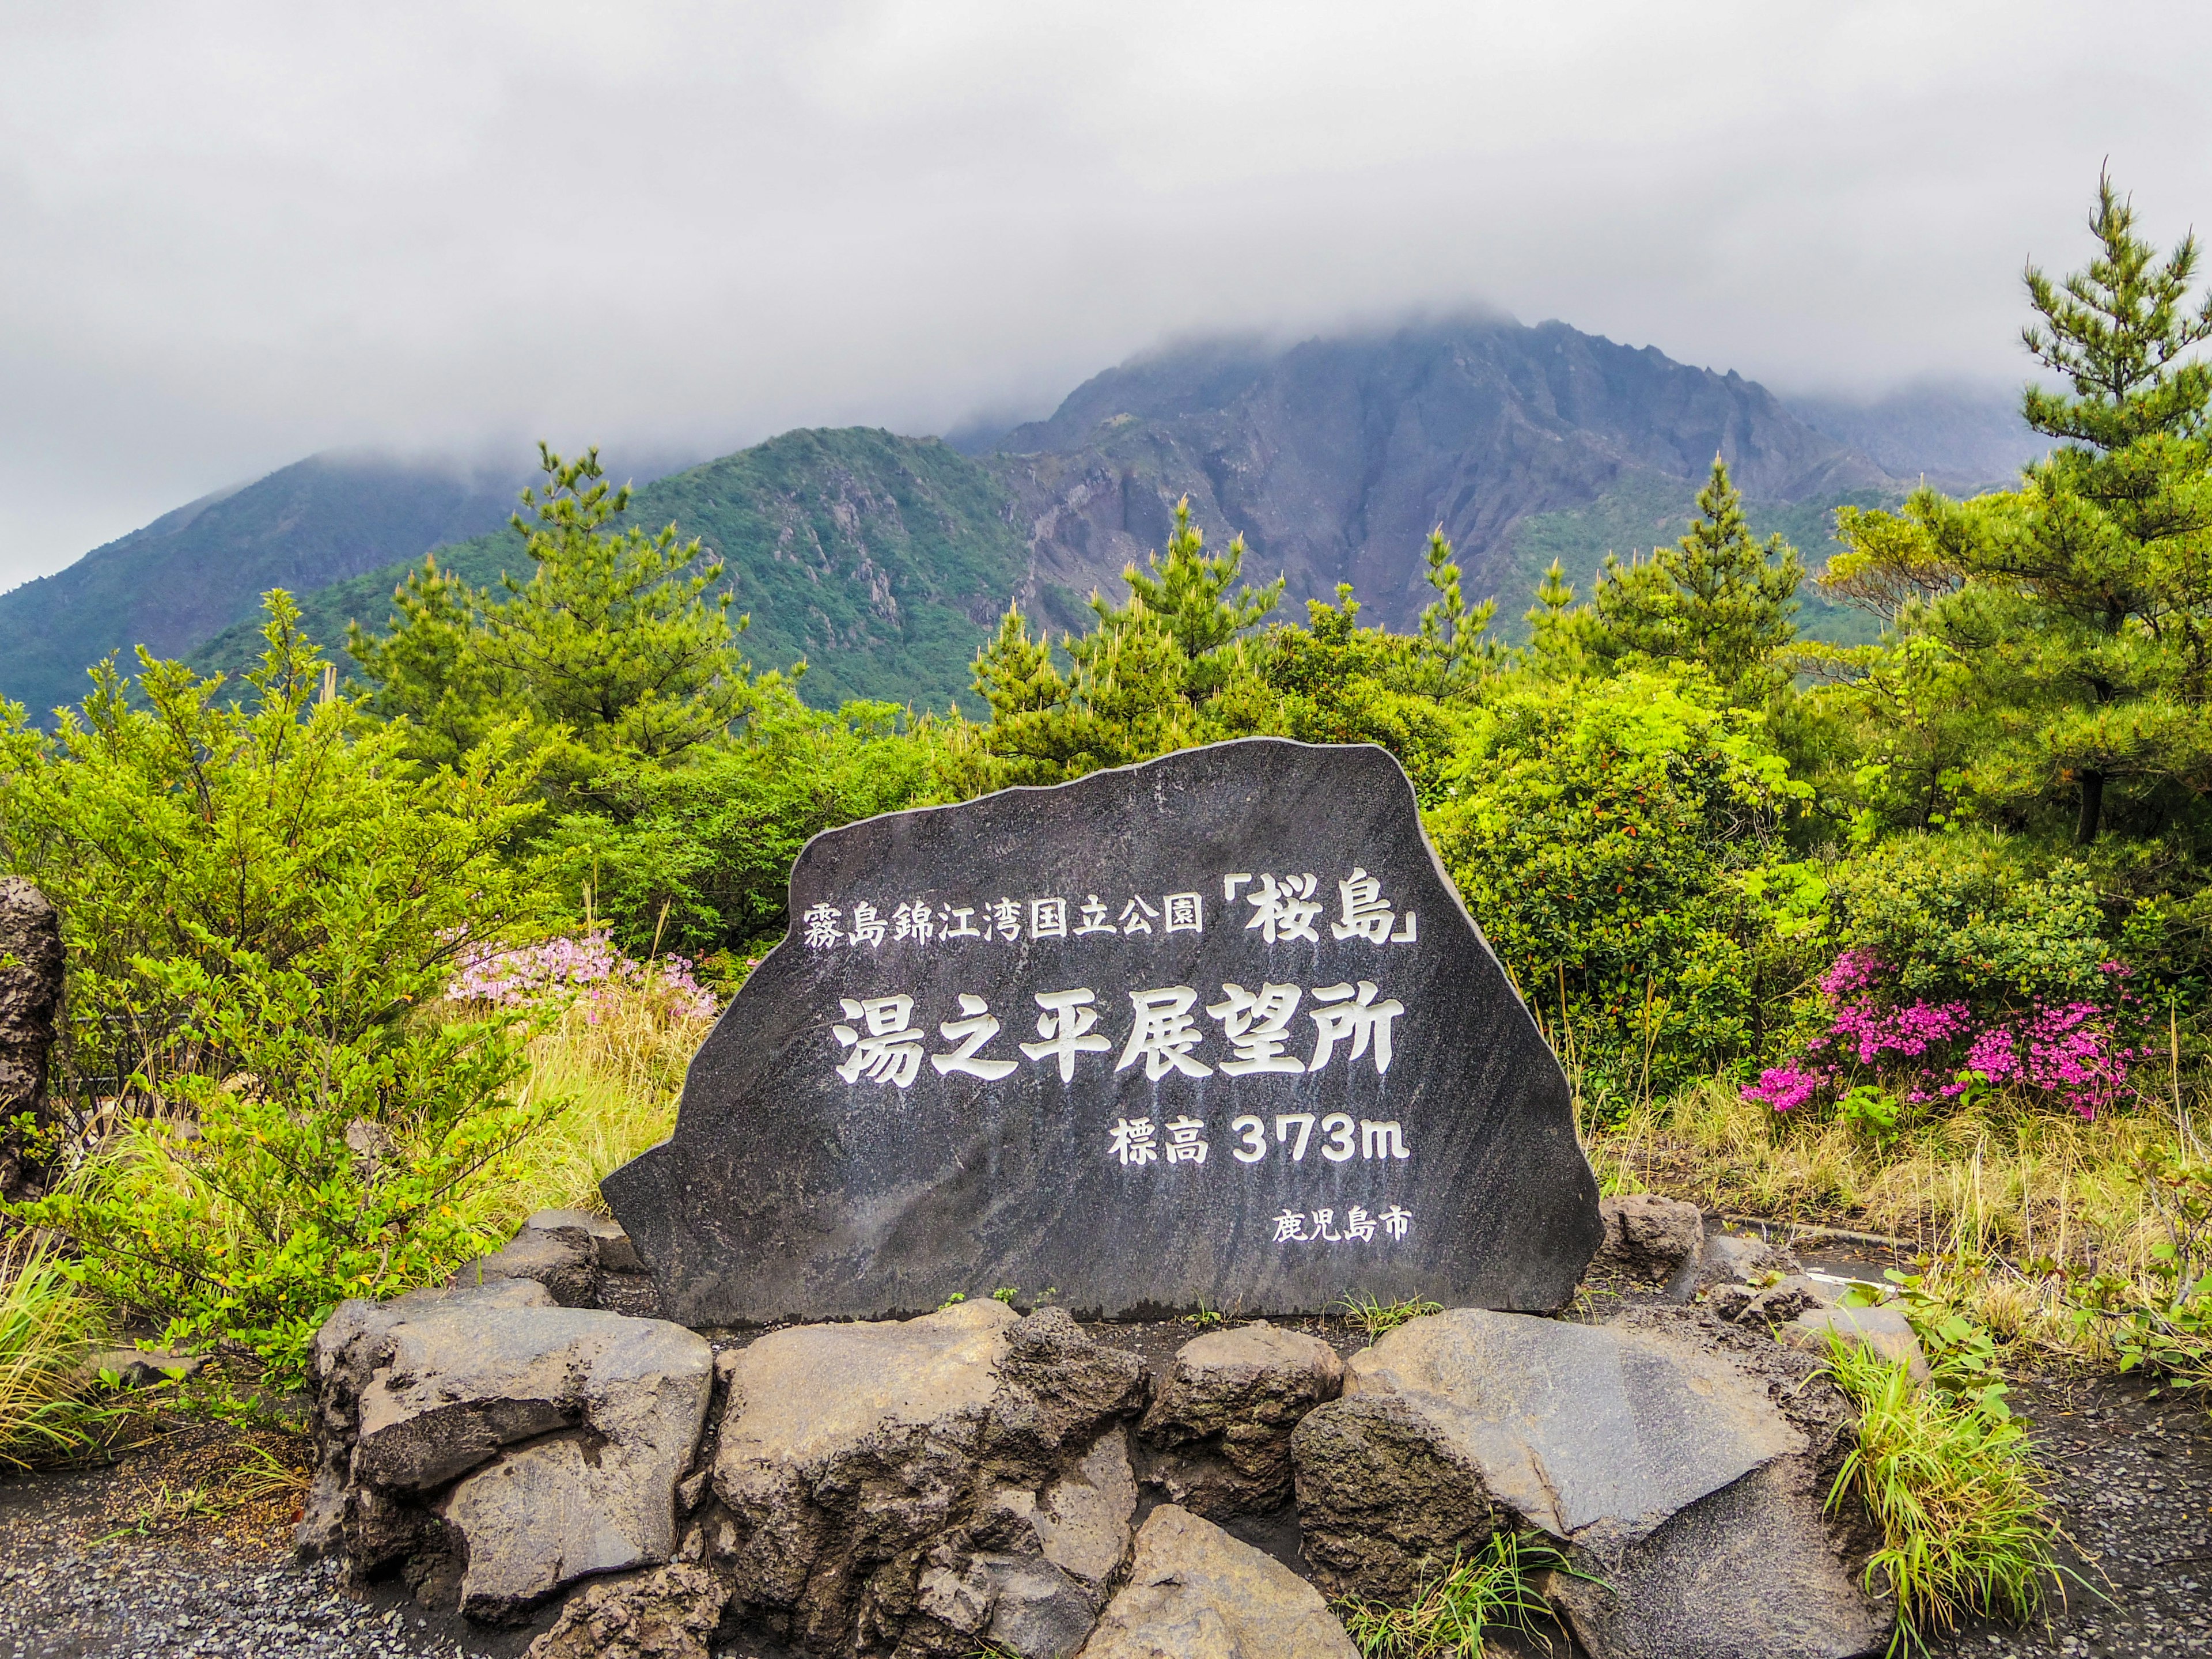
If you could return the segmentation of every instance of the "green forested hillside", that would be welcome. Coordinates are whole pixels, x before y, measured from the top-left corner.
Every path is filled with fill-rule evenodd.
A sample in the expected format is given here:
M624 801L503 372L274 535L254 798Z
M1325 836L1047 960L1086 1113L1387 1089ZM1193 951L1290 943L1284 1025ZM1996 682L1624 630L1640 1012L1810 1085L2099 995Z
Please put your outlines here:
M627 521L653 530L672 521L725 562L735 610L752 618L740 644L757 666L782 668L806 660L802 695L820 708L861 696L940 708L968 690L968 665L1025 574L1025 546L1006 517L1006 497L981 468L936 439L902 438L876 428L805 429L638 488ZM305 595L302 605L308 635L330 647L342 647L349 621L380 630L390 619L392 591L420 561L406 560ZM437 550L440 566L479 586L495 584L503 572L527 579L520 538L509 529ZM229 629L193 656L197 666L234 672L260 647L253 627Z

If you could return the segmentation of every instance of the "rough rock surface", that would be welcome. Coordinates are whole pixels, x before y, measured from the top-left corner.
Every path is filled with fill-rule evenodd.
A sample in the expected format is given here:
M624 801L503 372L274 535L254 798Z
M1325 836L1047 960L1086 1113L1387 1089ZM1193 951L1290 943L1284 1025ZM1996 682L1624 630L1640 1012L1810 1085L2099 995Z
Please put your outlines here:
M63 988L64 961L58 912L40 890L23 877L0 875L0 1199L16 1200L43 1194L46 1172L12 1123L21 1114L44 1124L48 1058Z
M1803 1271L1796 1257L1785 1249L1748 1236L1719 1233L1707 1237L1696 1266L1675 1282L1678 1292L1691 1293L1731 1283L1753 1283L1771 1274L1792 1275Z
M1081 1659L1356 1659L1356 1649L1319 1594L1285 1566L1175 1504L1154 1509L1139 1533L1127 1583L1114 1595L1081 1654Z
M1703 1216L1694 1205L1646 1193L1603 1199L1598 1206L1605 1237L1592 1263L1593 1269L1610 1269L1633 1279L1663 1283L1673 1280L1699 1261L1705 1240Z
M528 1280L543 1285L560 1306L588 1309L595 1304L599 1276L594 1243L581 1228L540 1229L526 1225L500 1250L461 1267L451 1281L458 1287L469 1288L503 1280Z
M709 1642L729 1595L727 1585L698 1565L676 1563L635 1576L591 1583L566 1603L553 1626L531 1644L524 1659L709 1659Z
M1292 1495L1290 1434L1310 1410L1339 1395L1344 1364L1334 1349L1316 1337L1256 1322L1204 1334L1184 1345L1139 1427L1140 1438L1161 1452L1152 1472L1175 1503L1214 1521L1277 1509Z
M317 1335L311 1363L316 1385L319 1466L298 1540L304 1554L343 1547L349 1572L358 1580L398 1564L433 1601L455 1595L464 1611L481 1619L514 1616L575 1578L666 1561L675 1548L675 1488L702 1430L712 1381L712 1352L704 1340L674 1325L554 1305L543 1285L518 1279L454 1292L419 1292L387 1304L344 1304Z
M1839 1656L1863 1651L1863 1633L1887 1626L1850 1571L1853 1540L1830 1532L1819 1503L1840 1450L1850 1413L1806 1358L1691 1310L1662 1309L1596 1327L1464 1310L1411 1322L1347 1363L1344 1398L1310 1413L1292 1438L1306 1553L1324 1587L1392 1597L1412 1591L1428 1561L1476 1546L1499 1525L1534 1526L1566 1547L1575 1561L1627 1594L1568 1601L1580 1637L1599 1659L1703 1655ZM1787 1594L1768 1595L1758 1563L1771 1559ZM1802 1632L1829 1630L1827 1647Z
M533 1212L524 1222L524 1230L562 1232L581 1231L591 1240L598 1266L606 1272L636 1273L647 1271L627 1233L612 1219L576 1209L546 1209Z
M976 1302L904 1322L818 1325L774 1332L723 1358L729 1392L712 1466L712 1490L727 1512L710 1546L749 1613L779 1621L793 1644L823 1654L969 1654L987 1640L1031 1659L1060 1659L1079 1644L1124 1554L1136 1496L1121 1428L1144 1407L1148 1378L1139 1356L1094 1344L1060 1309L1021 1317L998 1302Z
M1909 1322L1899 1310L1886 1306L1850 1307L1814 1304L1776 1328L1775 1336L1784 1344L1826 1358L1831 1334L1906 1366L1915 1382L1926 1382L1930 1375L1929 1364Z

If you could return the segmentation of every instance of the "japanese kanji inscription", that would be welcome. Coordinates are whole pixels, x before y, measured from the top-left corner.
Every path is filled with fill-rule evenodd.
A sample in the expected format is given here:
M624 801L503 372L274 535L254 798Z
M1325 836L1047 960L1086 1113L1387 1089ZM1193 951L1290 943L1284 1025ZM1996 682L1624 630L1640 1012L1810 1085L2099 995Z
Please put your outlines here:
M1382 750L1246 738L1076 781L870 820L817 836L793 871L790 935L763 962L692 1063L674 1136L606 1179L605 1193L654 1272L670 1316L696 1325L925 1311L953 1293L1009 1284L1108 1317L1206 1305L1253 1313L1315 1312L1352 1290L1505 1309L1551 1309L1568 1297L1599 1237L1595 1186L1575 1139L1565 1080L1425 843L1409 781Z

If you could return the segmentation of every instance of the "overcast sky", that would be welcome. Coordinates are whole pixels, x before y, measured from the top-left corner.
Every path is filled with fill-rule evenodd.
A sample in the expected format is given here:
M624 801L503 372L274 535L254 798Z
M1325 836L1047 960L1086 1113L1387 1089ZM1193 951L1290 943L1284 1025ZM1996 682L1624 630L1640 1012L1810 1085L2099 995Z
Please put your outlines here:
M720 453L796 425L860 422L934 432L980 415L1042 413L1090 373L1171 336L1225 329L1304 332L1484 301L1795 389L1875 392L1920 377L2019 382L2021 260L2076 265L2099 163L2107 156L2162 241L2212 217L2212 9L2191 5L1855 4L1096 3L557 4L46 3L0 0L7 58L0 124L0 588L50 569L189 499L333 445L522 453L536 435L623 454Z

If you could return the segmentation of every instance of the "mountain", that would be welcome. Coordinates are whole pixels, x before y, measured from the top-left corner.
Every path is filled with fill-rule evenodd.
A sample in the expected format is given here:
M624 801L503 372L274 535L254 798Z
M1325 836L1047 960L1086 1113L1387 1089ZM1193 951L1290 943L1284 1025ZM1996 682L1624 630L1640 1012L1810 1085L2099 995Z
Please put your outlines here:
M499 525L513 509L520 478L343 453L313 456L243 487L204 497L90 553L61 571L0 594L0 696L21 702L36 714L83 696L86 668L111 653L122 653L127 668L131 647L143 643L162 656L181 656L258 607L259 594L275 586L303 594L361 571Z
M2023 465L2048 453L2051 441L2027 426L2020 413L2019 390L1922 384L1865 401L1833 397L1796 396L1784 399L1784 408L1814 430L1860 451L1897 477L1913 481L1924 475L1929 482L1954 495L2012 486Z
M1533 327L1487 315L1384 333L1312 340L1284 349L1233 341L1139 357L1085 382L1048 418L1008 432L984 462L1014 498L1030 551L1030 588L1046 616L1073 621L1079 597L1163 542L1173 501L1184 492L1212 543L1243 533L1249 574L1286 577L1289 600L1329 597L1339 582L1352 582L1371 620L1409 628L1428 599L1421 550L1437 524L1456 545L1470 595L1498 594L1502 617L1517 620L1543 563L1557 553L1583 586L1609 545L1629 556L1678 534L1717 453L1765 519L1785 507L1893 497L1898 481L1857 452L1797 420L1763 386L1547 322ZM1816 510L1808 555L1818 564L1826 531ZM1625 510L1587 517L1609 501Z
M1632 558L1681 534L1715 453L1729 459L1757 530L1787 534L1818 568L1836 504L1894 502L1918 473L1973 472L2010 441L1996 416L1963 394L1917 393L1872 406L1778 400L1760 385L1547 322L1531 327L1495 314L1283 344L1246 339L1194 343L1139 356L1085 381L1050 416L996 434L972 428L954 443L865 429L809 429L639 485L630 517L648 530L672 521L724 558L738 608L753 617L744 648L761 667L808 661L804 693L819 705L859 696L937 707L969 694L967 664L1010 599L1054 627L1082 627L1092 588L1119 594L1121 569L1164 543L1175 501L1186 493L1213 547L1243 532L1252 580L1287 577L1287 615L1352 581L1370 620L1408 628L1427 599L1421 550L1438 523L1456 544L1470 597L1497 596L1500 633L1517 639L1537 577L1555 557L1582 592L1608 550ZM428 550L479 585L524 574L519 539L502 526L520 481L325 454L177 512L0 599L0 692L40 708L80 695L84 665L134 641L229 672L252 659L258 594L274 584L293 589L319 642L338 649L349 621L384 626L393 587ZM1869 620L1807 597L1802 623L1826 638L1867 638Z
M1009 499L988 472L939 441L858 429L803 429L638 487L626 521L652 532L672 521L724 562L735 610L751 617L740 644L757 667L783 667L806 659L802 690L819 706L863 696L940 708L969 691L967 666L1024 577L1027 552L1012 526ZM421 562L417 555L307 595L302 606L310 635L332 648L343 646L349 621L381 629L392 614L392 589ZM530 573L520 536L507 530L436 551L440 564L481 587ZM193 654L196 666L233 672L252 658L255 623L236 624Z

